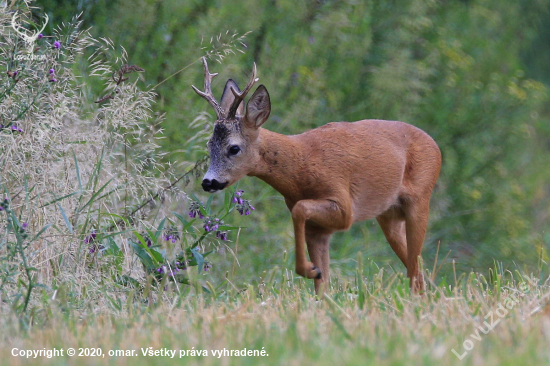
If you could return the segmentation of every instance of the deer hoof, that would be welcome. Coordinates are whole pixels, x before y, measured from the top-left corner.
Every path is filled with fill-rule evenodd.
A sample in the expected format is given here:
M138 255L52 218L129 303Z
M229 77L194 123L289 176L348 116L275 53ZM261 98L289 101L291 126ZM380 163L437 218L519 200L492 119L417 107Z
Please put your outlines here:
M314 265L310 262L308 262L305 267L297 267L296 270L297 274L306 278L311 279L321 279L321 274L322 276L321 270ZM309 270L307 269L309 266Z
M311 277L308 278L321 279L322 277L322 273L320 269L314 266L312 266L312 269L310 273Z

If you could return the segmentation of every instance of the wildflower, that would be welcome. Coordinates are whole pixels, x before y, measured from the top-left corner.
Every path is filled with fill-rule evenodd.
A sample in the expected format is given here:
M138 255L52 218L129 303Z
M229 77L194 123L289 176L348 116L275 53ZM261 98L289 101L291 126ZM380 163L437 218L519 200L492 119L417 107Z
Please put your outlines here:
M43 37L43 34L39 34L37 38L40 39L44 38Z
M242 200L243 201L241 197L244 192L244 190L238 190L234 193L233 202L233 203L242 204Z
M55 70L53 68L49 70L49 74L54 74Z
M217 231L216 233L216 237L223 241L226 241L227 239L227 231Z
M208 262L205 262L203 268L205 272L207 272L212 268L212 264Z
M147 246L147 247L151 247L153 244L153 243L150 237L144 232L143 231L140 235L142 236L143 240Z
M224 225L224 221L219 219L220 218L210 218L212 217L208 218L204 221L204 226L203 226L206 232L216 231L222 225Z
M28 223L24 222L23 222L21 226L23 230L24 229L27 229L28 225Z
M178 272L181 268L181 270L185 270L187 269L186 264L184 261L175 261L173 266Z
M55 41L54 43L54 47L57 49L60 49L61 47L61 43L59 41Z
M50 78L49 81L50 82L57 82L58 80L54 78Z
M95 229L91 231L90 235L85 238L84 241L85 244L89 244L95 241L95 240L97 236L96 230Z
M164 240L167 241L172 241L172 243L174 243L180 238L179 233L175 227L169 226L171 227L166 228L165 232L163 236Z
M252 213L250 212L256 209L250 204L249 200L242 200L242 203L238 204L237 204L236 208L240 215L249 215Z
M15 78L17 76L18 72L17 70L13 72L13 77Z
M189 216L190 218L194 218L198 216L201 219L205 218L201 211L200 206L200 204L201 203L193 201L195 202L192 202L190 207L189 210Z

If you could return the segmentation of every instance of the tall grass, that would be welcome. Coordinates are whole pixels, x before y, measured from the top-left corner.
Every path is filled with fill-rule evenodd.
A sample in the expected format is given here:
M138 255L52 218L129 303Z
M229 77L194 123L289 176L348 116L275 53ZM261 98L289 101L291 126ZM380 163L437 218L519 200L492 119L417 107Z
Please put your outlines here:
M193 163L172 164L158 148L162 133L163 116L152 111L157 95L151 86L144 86L139 74L147 70L131 63L124 48L115 46L109 39L94 39L87 30L81 29L80 15L56 27L53 34L43 34L37 37L31 50L11 25L14 21L29 33L45 19L40 10L28 6L28 1L14 1L0 8L0 64L5 80L0 91L0 187L3 205L0 215L1 297L3 302L16 311L27 326L33 323L33 313L47 298L55 298L62 287L70 294L69 305L79 308L90 302L98 312L107 303L117 306L134 290L147 301L156 301L157 290L174 286L179 292L181 284L199 286L197 276L212 266L205 257L222 246L235 228L222 220L240 205L229 191L225 197L203 203L198 197L190 198L184 190L190 179L203 171L205 158ZM220 61L235 49L244 36L233 34L227 42L221 36L204 48L206 55ZM190 140L189 147L204 146L211 124L205 124L205 113L196 117L193 123L201 128ZM101 95L92 95L90 84L100 79L104 89ZM81 75L76 75L83 64L88 66ZM197 274L191 271L192 267L198 267Z

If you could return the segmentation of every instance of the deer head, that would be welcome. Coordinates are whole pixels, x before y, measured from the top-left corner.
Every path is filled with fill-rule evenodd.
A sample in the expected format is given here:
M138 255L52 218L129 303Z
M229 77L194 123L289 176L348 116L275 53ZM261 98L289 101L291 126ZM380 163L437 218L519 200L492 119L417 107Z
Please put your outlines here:
M21 27L20 25L16 23L17 12L15 12L12 18L11 24L13 29L22 37L27 46L29 54L33 52L33 45L40 33L42 33L46 26L49 20L48 14L45 14L45 20L43 25L41 29L28 35L26 29Z
M199 91L196 87L192 86L196 93L207 100L213 108L217 117L214 127L213 134L207 145L211 159L209 168L202 182L203 190L210 192L215 192L231 185L250 172L259 160L258 143L258 130L269 116L271 108L269 95L266 88L262 85L258 87L244 109L244 98L258 79L256 75L256 65L254 64L250 80L242 92L234 81L229 79L226 84L219 104L211 92L211 81L218 73L210 74L206 60L203 56L204 74L204 92Z

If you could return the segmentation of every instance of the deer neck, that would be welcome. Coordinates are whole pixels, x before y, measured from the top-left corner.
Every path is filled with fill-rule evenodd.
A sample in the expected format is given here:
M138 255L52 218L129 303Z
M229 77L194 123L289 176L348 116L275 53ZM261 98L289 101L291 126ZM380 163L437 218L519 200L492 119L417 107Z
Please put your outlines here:
M280 134L264 129L260 128L258 137L259 151L259 159L253 170L247 175L257 177L261 179L271 186L284 196L287 200L294 201L298 199L299 191L299 178L303 163L302 155L296 141L293 137Z

